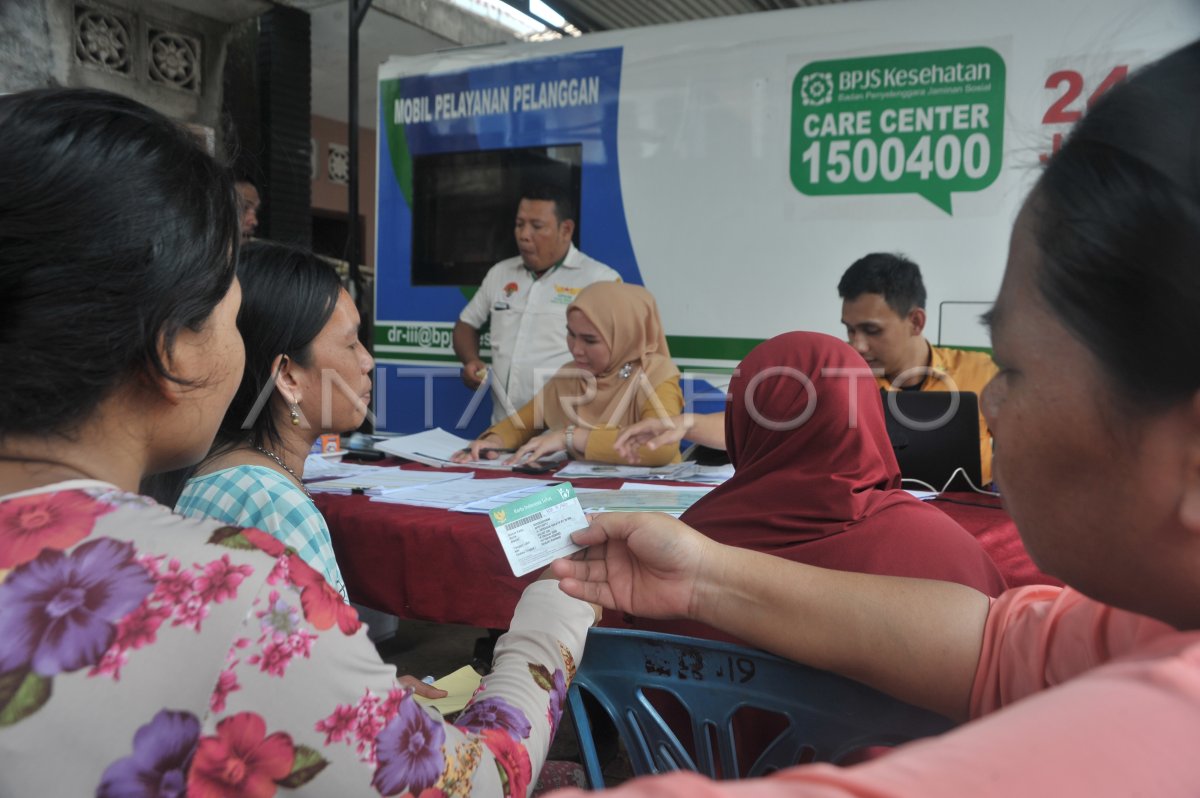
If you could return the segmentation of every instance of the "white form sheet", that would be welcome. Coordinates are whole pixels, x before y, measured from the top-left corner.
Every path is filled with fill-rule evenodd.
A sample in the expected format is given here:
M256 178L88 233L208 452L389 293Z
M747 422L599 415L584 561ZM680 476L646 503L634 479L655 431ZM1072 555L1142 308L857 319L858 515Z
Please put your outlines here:
M400 490L434 484L473 479L473 473L449 472L407 471L391 467L389 468L377 468L372 472L330 480L315 482L308 485L310 492L324 492L344 495L358 491L371 495L383 495Z
M458 480L393 491L383 495L370 497L372 501L448 509L452 509L463 504L509 492L533 485L544 487L553 483L548 481L509 477L510 478Z

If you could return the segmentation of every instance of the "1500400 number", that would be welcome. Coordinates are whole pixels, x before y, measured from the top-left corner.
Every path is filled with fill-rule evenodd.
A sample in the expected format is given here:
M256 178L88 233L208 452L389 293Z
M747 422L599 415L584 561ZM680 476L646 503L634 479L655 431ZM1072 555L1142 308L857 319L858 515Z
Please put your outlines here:
M984 133L972 133L964 139L952 134L943 135L934 142L931 136L921 136L911 150L907 151L903 140L897 137L887 137L881 143L867 137L856 141L840 140L829 142L822 157L822 141L813 141L802 154L802 162L808 165L810 184L815 185L825 181L836 184L846 183L852 176L857 183L868 183L880 177L886 182L897 182L907 175L914 175L924 182L935 174L940 180L951 180L963 174L974 180L986 175L991 164L990 140Z

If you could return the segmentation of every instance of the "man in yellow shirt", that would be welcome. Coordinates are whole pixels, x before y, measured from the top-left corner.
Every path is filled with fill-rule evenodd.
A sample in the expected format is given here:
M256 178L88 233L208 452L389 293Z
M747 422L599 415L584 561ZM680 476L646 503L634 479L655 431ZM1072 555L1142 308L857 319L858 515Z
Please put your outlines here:
M926 293L918 265L903 257L885 253L872 253L856 261L843 275L837 288L843 301L842 321L846 328L848 341L864 358L875 374L880 387L887 390L964 391L979 394L998 370L987 353L934 346L923 335L926 319ZM980 425L982 477L985 484L991 482L991 437L981 413Z
M979 394L998 370L987 353L931 345L924 336L926 293L918 265L895 254L873 253L854 263L843 275L837 288L843 300L842 318L849 342L864 358L876 376L878 385L885 390L964 391ZM657 418L641 421L626 428L613 444L616 451L629 462L639 462L638 449L643 445L652 450L687 439L705 446L725 449L724 413L702 414L687 413L670 419ZM992 440L981 412L979 419L982 479L985 485L991 482Z

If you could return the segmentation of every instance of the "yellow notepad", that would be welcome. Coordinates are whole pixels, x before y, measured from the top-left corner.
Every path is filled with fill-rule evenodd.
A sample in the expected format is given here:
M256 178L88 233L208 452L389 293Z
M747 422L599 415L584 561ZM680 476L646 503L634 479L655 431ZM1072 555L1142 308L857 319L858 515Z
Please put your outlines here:
M433 686L446 691L448 695L444 697L435 699L426 698L419 695L412 696L421 704L438 710L444 715L462 710L476 691L481 681L481 677L471 666L465 666L435 681Z

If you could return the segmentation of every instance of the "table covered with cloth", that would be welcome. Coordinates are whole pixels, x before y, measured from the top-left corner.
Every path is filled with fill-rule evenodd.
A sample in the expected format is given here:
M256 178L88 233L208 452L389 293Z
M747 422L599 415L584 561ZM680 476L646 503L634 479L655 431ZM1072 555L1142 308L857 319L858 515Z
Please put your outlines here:
M488 515L373 501L365 495L334 495L317 493L313 495L331 530L335 554L352 601L405 618L492 628L506 628L524 587L539 576L537 572L518 578L512 574ZM1009 586L1062 583L1040 573L1027 555L1013 522L995 498L967 493L946 495L932 503L973 534L993 559ZM623 480L590 478L571 480L578 487L617 489ZM475 479L516 476L508 472L478 470ZM604 625L621 624L620 615L607 612ZM421 469L425 466L405 465L409 469ZM555 479L551 474L537 479Z

